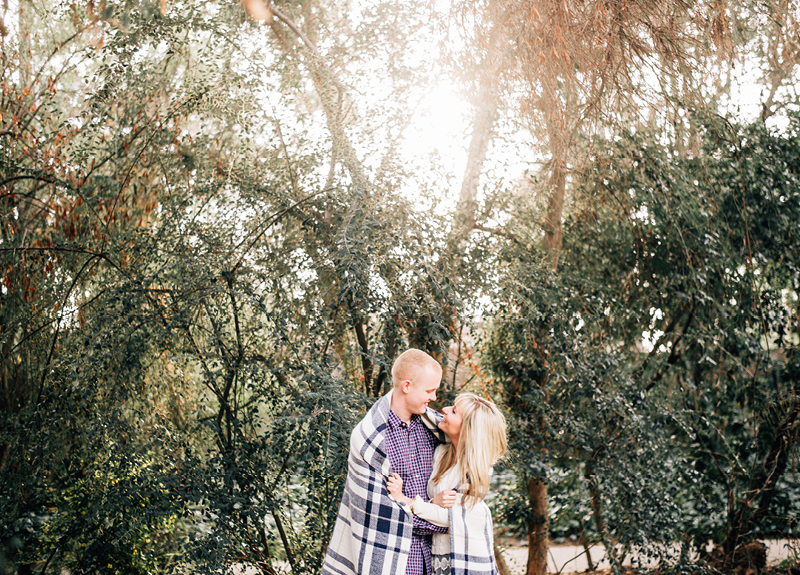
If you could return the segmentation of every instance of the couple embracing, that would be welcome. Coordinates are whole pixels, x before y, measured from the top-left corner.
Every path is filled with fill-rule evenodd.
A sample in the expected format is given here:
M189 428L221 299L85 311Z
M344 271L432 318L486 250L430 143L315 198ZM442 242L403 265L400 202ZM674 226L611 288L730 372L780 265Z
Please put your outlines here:
M377 401L352 432L346 485L334 530L323 565L322 575L473 575L498 573L494 557L491 514L483 499L487 493L492 466L506 449L505 419L494 404L473 394L459 394L453 406L443 408L444 416L429 408L428 403L435 400L443 371L436 360L423 351L410 349L399 356L392 367L393 390Z

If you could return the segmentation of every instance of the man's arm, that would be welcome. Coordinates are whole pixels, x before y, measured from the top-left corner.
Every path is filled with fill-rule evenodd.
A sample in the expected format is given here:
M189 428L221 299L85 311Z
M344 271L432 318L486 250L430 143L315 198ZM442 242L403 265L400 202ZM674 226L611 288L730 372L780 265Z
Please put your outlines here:
M446 526L442 526L436 525L419 517L415 514L413 518L413 532L416 534L424 534L447 533L449 529L449 516L446 520ZM440 508L443 511L447 514L447 510Z

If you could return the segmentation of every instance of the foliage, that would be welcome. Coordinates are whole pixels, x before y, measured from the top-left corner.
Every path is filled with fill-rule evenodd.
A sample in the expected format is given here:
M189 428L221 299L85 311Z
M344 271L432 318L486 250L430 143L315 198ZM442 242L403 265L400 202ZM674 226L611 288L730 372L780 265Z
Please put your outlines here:
M511 417L513 464L521 483L506 505L506 518L528 524L538 520L528 507L531 477L548 477L555 506L554 522L620 546L615 562L634 545L680 540L699 548L709 536L728 547L758 535L796 533L798 400L798 118L785 133L693 116L704 145L690 156L665 132L630 131L586 146L595 156L571 173L574 202L566 220L561 270L556 275L538 249L541 181L511 199L505 228L453 240L454 219L443 208L446 184L427 174L417 197L409 198L402 185L415 176L397 150L416 88L430 79L434 54L417 55L408 39L432 33L428 3L377 3L354 7L308 1L271 6L268 26L257 26L236 3L119 2L3 5L0 119L0 349L0 570L49 573L229 572L246 564L265 572L317 573L339 504L351 429L388 385L391 362L406 346L421 347L446 363L452 342L459 363L472 354L464 334L483 291L495 298L483 320L490 330L472 346L497 379ZM389 90L378 99L356 97L375 89L376 79Z
M797 372L797 297L800 281L796 260L800 164L798 150L800 119L794 116L786 133L771 133L761 124L737 126L715 117L704 118L704 146L700 156L680 156L661 135L639 130L599 146L576 184L576 203L567 221L562 270L557 276L543 269L537 257L510 247L506 253L506 266L486 359L504 383L507 404L514 406L514 441L521 478L545 473L554 481L578 481L594 517L594 530L603 541L629 546L686 539L702 550L709 537L729 550L757 536L795 533L798 508L786 498L795 488L798 433Z
M435 353L446 348L457 299L456 286L430 249L442 241L435 220L422 218L397 192L392 150L377 150L379 174L325 151L328 136L343 151L347 134L335 129L327 134L302 106L311 97L301 79L310 72L301 49L286 37L258 46L259 33L236 4L121 4L17 5L15 36L5 36L2 151L3 257L2 344L3 407L0 446L0 540L9 542L7 560L24 570L82 573L224 572L246 562L270 574L285 560L295 572L317 572L340 500L351 428L386 385L390 361L411 342ZM396 16L388 7L362 17L386 33L367 50L390 55L398 30L385 24ZM325 73L347 71L347 51Z

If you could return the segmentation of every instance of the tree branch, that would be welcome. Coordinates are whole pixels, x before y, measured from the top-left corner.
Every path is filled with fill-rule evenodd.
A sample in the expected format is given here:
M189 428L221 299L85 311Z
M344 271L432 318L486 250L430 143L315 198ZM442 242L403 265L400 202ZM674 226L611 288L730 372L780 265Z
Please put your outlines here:
M474 223L472 227L475 229L488 233L499 236L504 237L512 241L521 247L527 249L525 245L512 233L502 228L488 228L480 224Z
M42 374L37 395L36 404L40 402L47 375L57 344L60 328L60 324L63 317L63 311L71 293L78 281L81 277L84 270L94 261L102 256L97 255L93 255L85 261L82 267L81 267L73 280L64 297L52 341L47 359L42 370Z
M320 56L318 50L315 44L298 28L296 24L270 3L268 8L274 15L291 29L316 56Z

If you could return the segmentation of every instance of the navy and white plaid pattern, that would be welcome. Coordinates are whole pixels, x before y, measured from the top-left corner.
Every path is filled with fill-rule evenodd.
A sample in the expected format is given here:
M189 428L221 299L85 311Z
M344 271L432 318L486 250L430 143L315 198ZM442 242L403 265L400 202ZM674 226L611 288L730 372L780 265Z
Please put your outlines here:
M459 494L457 504L450 510L451 575L474 575L483 574L498 575L493 549L493 537L491 512L483 500L471 507L463 505L463 495ZM458 491L466 491L463 485Z
M385 440L392 395L391 391L376 402L364 418L352 432L348 462L348 474L342 499L333 533L322 568L322 575L395 575L405 573L412 541L413 517L408 506L402 506L389 497L385 479L392 472L391 463L386 453ZM422 423L436 433L440 433L436 425L441 415L429 409L421 419Z
M414 414L408 424L403 421L390 409L385 439L386 451L392 466L392 471L403 479L403 494L412 499L419 495L424 501L428 501L426 486L432 471L434 451L439 442L423 423L419 415ZM416 575L431 574L431 533L446 533L447 529L432 524L414 515L413 520L413 536L406 569L406 575Z

